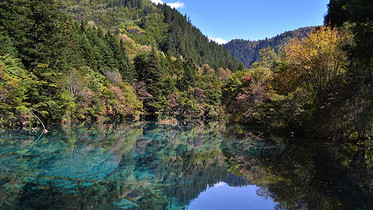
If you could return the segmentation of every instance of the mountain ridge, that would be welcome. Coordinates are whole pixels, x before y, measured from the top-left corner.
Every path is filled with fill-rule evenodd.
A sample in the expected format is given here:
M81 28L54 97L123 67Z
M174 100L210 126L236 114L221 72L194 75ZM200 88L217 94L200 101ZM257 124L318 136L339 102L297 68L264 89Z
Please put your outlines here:
M124 34L128 36L140 45L144 45L151 46L155 44L157 48L166 54L168 53L172 56L176 57L181 56L186 59L192 59L199 65L208 64L216 69L220 67L227 68L234 72L238 70L240 64L224 47L215 42L210 41L208 37L200 31L200 29L193 25L187 15L182 15L180 12L166 4L155 4L148 0L100 0L93 3L88 3L84 1L72 0L63 0L67 6L66 10L75 20L92 22L96 25L116 34Z
M275 52L279 52L277 51L292 38L296 38L301 39L307 36L317 27L315 26L310 26L308 27L303 27L295 30L289 31L284 32L278 35L271 38L266 38L262 40L253 41L241 39L234 39L223 45L239 62L241 62L248 68L255 62L260 61L259 51L268 47L269 47L275 50Z

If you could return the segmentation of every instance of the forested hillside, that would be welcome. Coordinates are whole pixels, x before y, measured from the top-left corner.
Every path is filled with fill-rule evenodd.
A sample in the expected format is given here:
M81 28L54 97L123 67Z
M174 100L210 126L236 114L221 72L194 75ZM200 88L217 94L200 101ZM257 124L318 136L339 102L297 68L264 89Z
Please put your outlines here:
M183 119L217 120L226 119L232 122L252 125L259 124L263 129L278 130L286 134L321 137L332 142L373 138L372 57L372 7L368 0L358 0L354 1L334 0L330 2L324 26L313 28L306 28L286 33L272 39L258 42L247 42L252 58L245 63L251 67L247 69L230 55L228 50L209 40L184 16L166 5L154 5L148 0L110 0L83 1L31 0L5 0L0 3L0 127L13 127L29 128L39 126L42 120L47 126L56 123L67 124L80 121L106 122L149 117L168 120ZM240 41L231 41L239 45ZM254 58L259 53L260 59Z
M149 116L163 118L167 117L209 119L215 119L223 113L220 104L221 88L224 81L228 79L232 71L225 67L230 66L234 71L238 63L223 47L211 42L186 20L188 19L166 5L155 6L149 1L97 1L87 4L82 1L28 0L7 0L0 2L0 125L6 127L21 127L34 126L39 123L37 116L46 124L63 123L92 120L99 122L129 118L137 118Z
M241 62L248 68L255 62L260 62L260 57L259 53L262 49L269 48L267 47L274 49L276 53L287 43L293 38L301 39L311 33L311 31L316 27L306 27L302 28L292 31L288 31L269 39L266 38L265 40L253 41L238 39L233 40L222 46L228 49L231 54L240 62Z
M172 8L165 4L154 5L150 0L110 0L88 1L76 1L62 0L68 4L66 11L70 14L77 20L92 21L96 25L106 29L116 34L125 34L141 45L146 45L151 46L155 44L159 49L165 53L176 57L180 55L187 59L193 59L198 65L207 64L214 68L223 67L235 72L239 67L239 63L226 49L214 42L210 42L208 38L202 34L198 28L194 27L188 17L180 14L177 10Z

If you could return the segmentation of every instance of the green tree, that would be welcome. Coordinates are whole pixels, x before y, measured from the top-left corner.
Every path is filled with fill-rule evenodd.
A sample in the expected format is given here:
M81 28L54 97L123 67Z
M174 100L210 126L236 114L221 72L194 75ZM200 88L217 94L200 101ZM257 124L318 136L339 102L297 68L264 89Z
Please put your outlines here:
M2 30L2 27L0 27L0 55L7 55L7 54L11 56L16 57L18 53L15 47L14 46L12 39L7 35L6 31Z
M186 91L190 89L188 88L193 88L195 85L195 69L196 65L193 60L189 60L189 61L185 63L184 72L184 73L183 77L179 86L179 89L182 91Z
M62 23L66 22L66 17L62 11L62 4L53 0L5 0L0 3L0 25L7 33L12 40L26 68L34 67L39 63L47 63L53 68L61 66L61 61L63 61L63 56L66 44L63 35L66 26Z
M31 83L31 78L28 74L26 70L24 70L20 61L8 55L0 56L0 127L4 126L11 127L21 127L25 126L32 116L29 110L29 104L26 102L27 98L28 85Z

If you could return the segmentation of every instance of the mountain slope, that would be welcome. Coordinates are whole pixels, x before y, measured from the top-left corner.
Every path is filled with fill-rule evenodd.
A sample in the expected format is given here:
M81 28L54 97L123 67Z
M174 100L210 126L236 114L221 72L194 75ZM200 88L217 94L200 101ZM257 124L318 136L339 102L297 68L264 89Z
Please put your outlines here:
M233 40L222 46L228 49L231 54L239 61L243 63L248 68L255 62L259 61L259 54L260 50L269 47L273 48L277 52L280 48L292 38L296 38L300 39L308 35L315 27L306 27L302 28L292 31L288 31L269 39L266 38L265 40L253 41L238 39Z
M223 47L211 42L181 14L165 5L156 6L149 1L141 0L107 1L91 1L29 0L7 0L0 3L0 127L35 127L39 123L34 114L45 124L62 123L66 124L79 121L92 121L96 122L119 121L128 118L152 117L169 118L217 119L224 114L220 104L222 87L232 73L227 67L231 64L238 64L237 60Z
M74 0L64 0L67 5L66 11L77 20L83 20L87 22L92 22L96 25L117 34L125 34L140 44L150 46L155 45L162 51L176 57L181 56L186 59L192 59L199 65L208 64L214 68L220 68L218 67L228 68L233 71L237 70L239 66L239 62L222 46L210 41L199 29L192 25L188 17L180 14L177 10L172 8L165 4L154 5L150 0L110 0L90 1L90 2Z

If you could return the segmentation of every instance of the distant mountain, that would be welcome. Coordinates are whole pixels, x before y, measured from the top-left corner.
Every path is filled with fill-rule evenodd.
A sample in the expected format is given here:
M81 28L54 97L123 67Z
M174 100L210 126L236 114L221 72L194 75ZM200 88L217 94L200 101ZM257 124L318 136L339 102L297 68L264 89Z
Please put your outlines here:
M288 31L269 39L262 40L256 41L252 41L240 39L236 39L229 42L223 46L228 49L231 54L239 61L243 63L248 68L255 62L259 61L259 54L260 50L269 47L273 48L277 52L280 48L292 38L296 38L300 39L308 35L315 27L305 27L292 31Z

